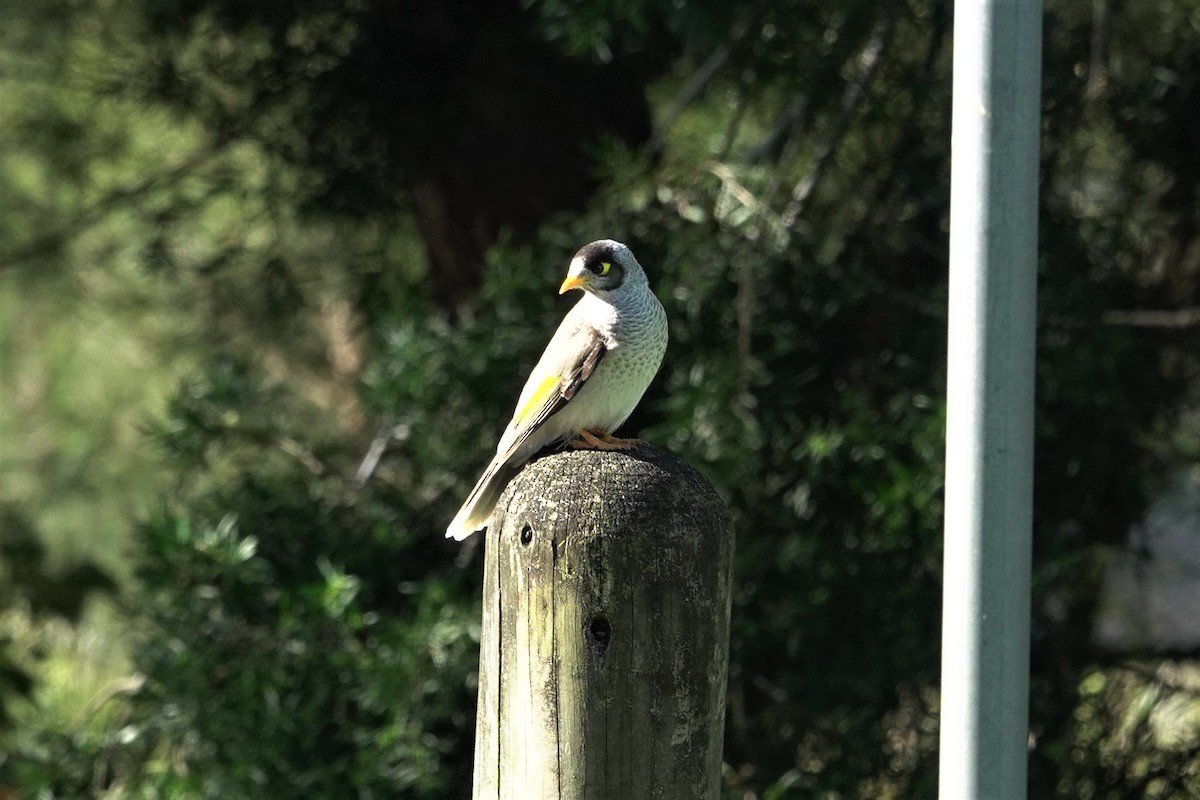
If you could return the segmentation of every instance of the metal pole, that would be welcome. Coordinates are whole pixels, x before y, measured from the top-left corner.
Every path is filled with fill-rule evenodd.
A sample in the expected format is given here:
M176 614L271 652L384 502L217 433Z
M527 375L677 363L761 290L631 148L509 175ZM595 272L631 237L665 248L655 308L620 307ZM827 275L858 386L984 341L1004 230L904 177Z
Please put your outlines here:
M1041 0L961 0L955 4L953 90L948 373L942 669L939 790L941 800L1014 800L1026 797L1036 272L1038 151L1042 5Z

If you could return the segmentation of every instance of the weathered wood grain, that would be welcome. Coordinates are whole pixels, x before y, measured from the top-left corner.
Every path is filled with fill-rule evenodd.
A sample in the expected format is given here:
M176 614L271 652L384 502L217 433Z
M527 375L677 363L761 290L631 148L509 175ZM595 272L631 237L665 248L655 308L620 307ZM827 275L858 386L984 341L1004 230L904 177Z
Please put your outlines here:
M727 664L732 541L725 508L708 482L687 464L662 451L643 446L626 453L578 451L550 455L527 466L502 495L487 539L474 786L474 800L629 800L633 798L695 800L719 796Z

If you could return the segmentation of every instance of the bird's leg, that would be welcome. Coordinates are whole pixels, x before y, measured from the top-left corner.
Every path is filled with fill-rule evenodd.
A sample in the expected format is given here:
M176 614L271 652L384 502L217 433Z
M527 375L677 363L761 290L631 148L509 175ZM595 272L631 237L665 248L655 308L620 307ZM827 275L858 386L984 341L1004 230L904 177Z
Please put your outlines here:
M591 448L596 449L602 448L603 444L599 438L594 434L586 430L582 430L580 433L580 441L584 443Z
M568 443L572 449L604 449L604 443L590 432L586 430L580 430L577 438Z
M624 439L613 437L610 433L601 431L597 434L582 429L579 433L579 438L569 443L573 449L592 449L606 451L615 451L632 449L643 442L639 439Z
M600 449L611 450L630 450L644 443L644 440L637 438L623 438L615 437L610 434L605 432L599 437L603 445Z

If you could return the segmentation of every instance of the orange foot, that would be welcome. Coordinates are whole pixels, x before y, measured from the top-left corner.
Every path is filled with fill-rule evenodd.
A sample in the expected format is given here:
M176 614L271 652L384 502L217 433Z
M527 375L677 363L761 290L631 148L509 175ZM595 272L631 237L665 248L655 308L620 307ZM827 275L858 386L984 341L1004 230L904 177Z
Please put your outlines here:
M594 434L586 430L582 430L578 433L579 438L570 442L569 446L574 449L592 449L606 451L615 451L632 449L643 442L639 439L625 439L617 438L606 432Z

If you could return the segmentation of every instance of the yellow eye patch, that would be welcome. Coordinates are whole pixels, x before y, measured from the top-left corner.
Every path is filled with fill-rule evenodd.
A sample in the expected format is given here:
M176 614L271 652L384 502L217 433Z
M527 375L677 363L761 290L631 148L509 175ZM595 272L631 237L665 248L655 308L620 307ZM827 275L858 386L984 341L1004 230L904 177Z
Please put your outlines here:
M599 275L603 276L607 275L610 271L612 266L610 262L601 262L600 267Z

